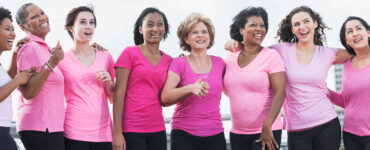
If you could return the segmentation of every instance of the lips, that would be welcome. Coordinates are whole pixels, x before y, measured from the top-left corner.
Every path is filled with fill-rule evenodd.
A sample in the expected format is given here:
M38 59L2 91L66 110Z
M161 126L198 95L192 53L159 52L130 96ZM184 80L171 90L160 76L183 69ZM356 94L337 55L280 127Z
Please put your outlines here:
M83 33L87 36L91 36L92 34L92 32L85 32Z
M202 44L206 42L205 40L196 40L195 42L199 44Z
M359 38L356 38L352 41L356 44L359 43L363 40L362 39L360 36Z
M257 39L260 39L264 36L260 33L256 33L258 34L254 34L253 37Z

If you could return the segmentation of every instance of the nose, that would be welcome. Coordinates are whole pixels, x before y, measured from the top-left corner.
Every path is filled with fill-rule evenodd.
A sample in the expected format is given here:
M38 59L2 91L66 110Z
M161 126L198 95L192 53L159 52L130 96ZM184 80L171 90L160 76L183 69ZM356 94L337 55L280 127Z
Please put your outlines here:
M13 31L12 30L10 34L12 38L15 38L16 36L15 32Z

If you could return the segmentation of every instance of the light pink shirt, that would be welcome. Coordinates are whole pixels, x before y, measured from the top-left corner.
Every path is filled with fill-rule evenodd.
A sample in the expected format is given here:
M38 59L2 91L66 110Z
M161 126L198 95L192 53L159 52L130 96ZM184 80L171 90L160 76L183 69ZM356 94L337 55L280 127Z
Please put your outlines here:
M113 80L115 76L114 65L114 60L108 51L96 51L95 61L89 66L83 65L71 50L66 52L63 60L58 65L64 76L65 82L64 92L66 100L66 109L64 127L64 136L70 139L82 141L97 142L112 142L112 123L109 111L108 105L107 92L104 83L98 80L96 76L98 70L106 70L110 75Z
M222 121L220 111L220 104L222 89L222 79L224 71L225 65L223 61L220 57L211 56L212 64L212 68L210 72L205 74L198 74L193 71L185 56L174 59L171 63L169 70L177 74L180 78L180 82L178 87L180 87L195 83L199 78L208 83L210 87L209 92L202 99L195 95L190 96L177 104L172 119L171 123L172 129L177 129L185 131L192 135L205 137L215 135L223 132Z
M252 134L261 133L263 123L267 116L270 110L273 98L273 93L269 78L269 74L285 71L282 59L276 51L268 48L263 48L254 59L253 61L246 66L242 68L238 65L238 57L241 51L231 53L225 58L226 70L224 78L224 87L230 100L232 127L231 132L238 134ZM272 126L272 130L281 130L282 128L281 117L278 115Z
M286 70L287 79L286 90L286 98L284 106L284 116L286 117L287 127L288 130L300 130L315 127L324 124L337 117L337 114L332 104L327 96L328 92L326 82L327 74L331 65L333 64L336 55L337 49L321 46L317 46L313 57L309 64L303 65L298 61L296 53L296 43L281 43L273 46L273 49L277 50L277 51L283 59Z
M57 65L50 74L47 80L38 95L32 99L27 100L22 96L20 96L19 101L17 112L17 130L20 131L30 130L33 131L41 131L45 132L47 128L49 132L59 132L63 131L63 127L65 112L63 91L64 89L64 79L63 75ZM17 59L18 67L18 71L23 71L32 68L37 67L37 73L50 58L50 49L43 39L33 35L29 35L31 42L23 45L19 51Z
M124 100L124 104L122 124L122 132L130 132L147 133L163 131L165 130L165 125L163 117L160 96L163 87L167 77L167 71L172 58L166 54L162 51L162 58L159 64L155 66L152 65L142 53L138 46L131 46L125 48L121 54L116 62L115 67L125 68L131 71L129 76Z
M12 104L12 97L10 94L9 96L5 98L1 103L0 101L0 127L10 127L11 125L12 117L13 113ZM0 87L2 87L9 83L12 79L11 78L8 74L6 70L5 71L1 64L0 63Z
M370 106L370 65L364 68L358 69L354 68L349 59L344 65L342 80L342 94L334 92L332 95L332 99L333 103L345 109L344 119L343 126L343 130L359 136L370 136L370 112L369 114Z

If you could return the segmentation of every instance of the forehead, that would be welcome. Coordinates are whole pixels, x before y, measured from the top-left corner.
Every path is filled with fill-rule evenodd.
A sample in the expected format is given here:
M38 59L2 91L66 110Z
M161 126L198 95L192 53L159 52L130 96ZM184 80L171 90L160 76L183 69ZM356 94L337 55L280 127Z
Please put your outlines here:
M206 29L207 31L208 28L204 22L202 21L195 23L191 28L191 30L202 30Z
M94 19L94 15L92 13L88 11L81 11L83 12L79 12L76 18L81 19Z
M163 19L162 15L158 14L160 13L155 12L153 13L149 13L144 17L143 21L163 21Z
M263 20L261 16L251 16L247 18L247 22L245 23L258 22L263 22Z
M27 14L28 13L29 14L41 12L44 11L42 9L35 5L32 5L32 4L26 7Z
M12 23L10 19L9 18L5 18L0 22L0 26L9 26L7 25L12 26Z
M299 21L306 19L306 18L311 19L312 19L309 13L303 11L299 11L301 12L296 13L293 15L291 20L292 22Z
M358 20L351 20L347 22L346 25L346 29L351 28L353 28L357 26L363 26L361 22Z

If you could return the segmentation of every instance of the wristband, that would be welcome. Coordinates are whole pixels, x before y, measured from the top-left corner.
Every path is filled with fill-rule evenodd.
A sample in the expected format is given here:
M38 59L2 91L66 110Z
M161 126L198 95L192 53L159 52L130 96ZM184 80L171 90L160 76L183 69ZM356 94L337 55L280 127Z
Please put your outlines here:
M51 71L52 71L55 69L52 67L51 66L49 63L50 62L46 62L46 64Z
M50 72L51 72L54 70L52 69L51 68L46 62L43 67L44 69Z

